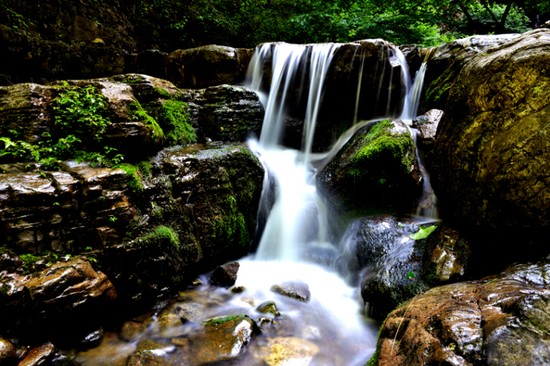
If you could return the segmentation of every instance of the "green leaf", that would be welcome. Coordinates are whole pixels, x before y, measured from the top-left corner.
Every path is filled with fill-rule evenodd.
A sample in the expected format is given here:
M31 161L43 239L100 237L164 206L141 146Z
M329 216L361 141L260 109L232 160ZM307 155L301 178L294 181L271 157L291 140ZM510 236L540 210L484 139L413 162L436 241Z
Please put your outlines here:
M417 232L408 236L414 240L419 240L427 238L437 227L437 225L432 225L430 226L424 227L420 227L418 232Z
M16 145L10 138L6 137L0 137L0 141L4 142L4 149L6 149L6 150L11 146L16 146Z

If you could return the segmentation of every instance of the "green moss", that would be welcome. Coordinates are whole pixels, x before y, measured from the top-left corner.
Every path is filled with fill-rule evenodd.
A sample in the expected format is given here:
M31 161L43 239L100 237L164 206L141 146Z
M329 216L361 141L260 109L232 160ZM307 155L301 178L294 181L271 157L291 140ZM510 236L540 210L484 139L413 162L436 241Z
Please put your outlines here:
M159 115L159 118L165 128L168 132L166 135L166 140L169 145L186 144L197 142L197 137L195 129L189 123L190 118L189 107L187 103L180 101L171 99L163 102Z
M176 248L180 248L180 242L178 234L172 229L163 225L161 225L156 227L153 231L141 237L140 239L144 245L158 245L164 243L168 243Z
M130 189L134 192L139 192L143 191L143 187L142 176L140 170L137 166L130 164L125 163L123 164L119 164L113 167L116 168L121 169L125 171L128 179L128 185Z
M163 130L155 119L150 115L147 112L141 105L139 102L136 101L130 104L130 110L132 114L132 120L144 123L148 127L151 132L152 137L155 142L159 143L163 141L165 136Z
M160 97L168 99L172 98L172 96L166 89L159 87L155 87L154 89L157 95Z
M426 100L430 102L437 103L445 102L443 101L447 96L449 91L456 76L454 72L450 71L450 69L443 73L435 80L430 84L426 91Z
M28 253L26 254L22 254L18 257L22 260L22 268L24 273L27 274L33 272L36 263L42 259L40 256L33 255L33 254Z
M208 326L214 326L218 325L232 321L243 318L248 318L248 316L240 314L235 315L221 316L213 318L208 319L203 322L203 325Z
M152 174L152 164L148 161L142 161L137 164L140 172L141 172L142 177L150 177Z
M393 124L390 120L385 120L379 122L371 128L367 134L363 137L362 146L350 159L352 163L359 164L363 161L375 159L385 154L397 159L402 159L401 163L404 169L408 171L413 163L415 157L411 154L407 154L407 151L413 150L414 146L412 138L408 135L404 134L398 135L392 135L391 131ZM349 171L353 174L353 168ZM359 174L361 172L354 172Z
M239 246L247 246L250 240L246 224L246 221L243 214L238 210L236 198L233 196L227 196L228 212L217 216L215 220L212 223L212 238L220 240L228 240L232 242L237 242Z

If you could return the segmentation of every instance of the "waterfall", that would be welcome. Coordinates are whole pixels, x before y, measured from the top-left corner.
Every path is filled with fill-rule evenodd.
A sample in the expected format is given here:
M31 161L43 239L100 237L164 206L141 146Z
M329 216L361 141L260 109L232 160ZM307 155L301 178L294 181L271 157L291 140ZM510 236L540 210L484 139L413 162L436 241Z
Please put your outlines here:
M425 217L434 219L438 218L437 203L437 199L432 187L429 175L424 166L421 155L418 149L417 138L417 130L411 128L413 119L417 116L428 60L432 52L428 52L420 67L416 73L414 79L410 78L409 68L405 57L401 50L397 49L392 58L393 63L400 66L402 71L402 83L405 89L402 110L400 118L408 127L415 144L417 160L422 179L423 189L415 214L420 217Z
M325 77L337 44L301 45L280 43L276 44L265 44L259 47L251 63L249 74L251 87L260 87L264 66L261 61L271 52L272 71L270 89L265 100L265 115L259 141L250 141L250 146L260 157L266 168L268 175L261 200L270 200L274 195L274 202L269 213L256 255L257 260L277 260L296 261L300 259L300 252L307 243L313 242L317 243L326 241L326 217L324 204L317 194L314 182L314 171L311 165L313 139L323 92ZM283 147L281 141L287 117L290 87L296 87L297 78L300 87L308 91L302 140L302 149L299 151ZM262 202L261 207L270 207L269 202ZM307 72L302 71L298 75L299 67L307 68ZM273 196L269 190L276 190Z

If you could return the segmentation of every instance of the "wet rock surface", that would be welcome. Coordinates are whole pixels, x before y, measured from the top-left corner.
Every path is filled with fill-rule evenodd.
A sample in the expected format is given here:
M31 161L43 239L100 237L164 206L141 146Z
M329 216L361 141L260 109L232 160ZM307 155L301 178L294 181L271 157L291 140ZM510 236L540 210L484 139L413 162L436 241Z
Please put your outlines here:
M495 365L544 365L550 361L548 335L550 330L549 323L549 263L546 261L535 264L515 265L499 275L477 281L459 283L434 288L421 295L415 297L392 312L384 322L381 330L378 348L378 365L397 365L446 363L460 365L480 364Z
M435 286L464 279L469 273L468 269L471 261L468 241L455 230L438 221L430 221L418 222L413 219L399 218L387 215L360 218L351 223L343 238L343 242L351 256L343 256L337 260L337 266L357 274L363 300L368 304L369 316L381 321L398 305L410 298Z
M298 282L284 282L280 284L273 285L271 289L274 292L293 299L304 302L308 302L310 300L311 294L309 289L306 283Z
M550 54L550 33L548 29L541 28L523 34L477 54L465 62L449 89L448 101L444 108L445 112L438 127L431 169L434 189L441 203L444 217L457 223L459 229L485 233L484 247L491 247L489 243L497 243L505 263L517 257L517 251L513 249L517 240L527 244L532 241L528 253L546 255L546 242L539 239L547 236L550 221L548 208L549 198L548 179L539 174L548 170L550 147L548 143L550 96L542 91L549 86L548 69Z
M185 88L193 88L198 89L221 84L239 84L244 81L246 72L253 50L251 49L234 48L226 46L212 45L208 45L190 49L177 50L170 53L166 59L166 77L180 87Z
M317 175L317 180L322 190L349 209L358 211L368 209L375 211L380 209L407 212L411 212L421 191L421 178L417 162L415 147L408 128L403 122L386 120L367 125L356 132L327 165L321 168Z
M221 266L216 268L212 273L210 277L210 282L212 285L217 286L228 288L234 285L236 281L239 267L239 262L233 262Z
M332 318L323 316L315 304L277 295L275 301L267 299L274 298L267 285L265 292L244 288L238 293L204 283L195 288L182 291L175 300L151 313L140 316L126 322L119 333L106 333L99 345L88 350L80 352L72 360L78 364L103 365L190 365L194 366L218 364L250 365L321 364L335 365L344 364L353 358L352 354L341 355L330 350L334 347L343 346L356 350L357 354L372 354L373 344L365 339L348 338L350 330L345 324L335 325ZM309 325L304 327L302 322Z

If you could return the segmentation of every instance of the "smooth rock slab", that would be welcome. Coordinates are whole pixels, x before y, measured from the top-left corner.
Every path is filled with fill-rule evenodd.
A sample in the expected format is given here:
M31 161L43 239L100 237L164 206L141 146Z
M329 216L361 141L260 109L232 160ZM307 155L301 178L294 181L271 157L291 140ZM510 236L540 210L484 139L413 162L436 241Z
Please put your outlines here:
M511 267L500 275L482 280L453 284L434 288L421 295L415 297L392 312L385 321L381 329L378 347L379 356L378 365L416 365L439 364L464 365L480 364L495 365L546 365L550 363L550 265L547 261L537 264Z

